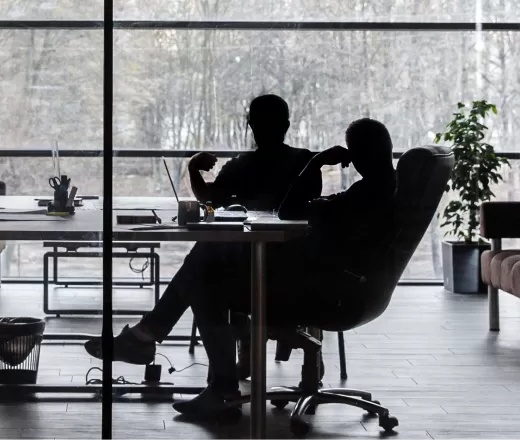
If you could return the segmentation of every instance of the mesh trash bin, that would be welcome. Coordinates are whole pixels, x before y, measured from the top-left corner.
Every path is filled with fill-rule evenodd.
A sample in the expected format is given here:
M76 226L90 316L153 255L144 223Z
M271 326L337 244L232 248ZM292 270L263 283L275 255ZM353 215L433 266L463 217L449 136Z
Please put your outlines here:
M36 384L39 362L41 344L45 327L45 323L42 319L19 317L21 318L0 318L0 384Z

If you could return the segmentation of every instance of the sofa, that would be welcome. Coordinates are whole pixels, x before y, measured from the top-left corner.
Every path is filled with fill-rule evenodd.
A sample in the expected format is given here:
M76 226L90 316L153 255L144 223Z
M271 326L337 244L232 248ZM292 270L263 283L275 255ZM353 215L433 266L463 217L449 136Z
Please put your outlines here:
M481 257L481 274L483 282L488 285L489 317L489 327L491 331L499 331L500 327L499 306L499 290L520 298L520 249L503 249L502 240L520 238L520 202L487 202L482 204L480 211L480 235L490 241L492 250L484 251Z

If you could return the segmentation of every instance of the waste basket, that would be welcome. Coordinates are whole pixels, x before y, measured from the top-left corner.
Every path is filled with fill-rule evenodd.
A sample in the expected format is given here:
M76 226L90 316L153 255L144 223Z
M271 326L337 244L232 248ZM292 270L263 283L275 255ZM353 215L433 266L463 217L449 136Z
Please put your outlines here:
M45 327L45 321L34 318L19 317L17 318L0 318L0 384L36 384L39 362L41 344Z

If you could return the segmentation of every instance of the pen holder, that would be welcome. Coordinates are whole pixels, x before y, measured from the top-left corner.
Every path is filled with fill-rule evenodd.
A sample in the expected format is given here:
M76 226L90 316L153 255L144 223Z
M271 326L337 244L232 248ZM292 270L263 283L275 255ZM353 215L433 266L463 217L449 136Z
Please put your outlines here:
M49 202L49 204L47 208L47 211L48 215L71 215L75 213L75 208L72 204L72 206L66 206L66 200L64 204L60 201L55 199L54 201Z
M69 199L69 187L70 179L67 178L67 176L61 176L61 184L54 191L54 200L50 202L47 208L48 214L61 215L71 215L75 213L74 203L68 203Z

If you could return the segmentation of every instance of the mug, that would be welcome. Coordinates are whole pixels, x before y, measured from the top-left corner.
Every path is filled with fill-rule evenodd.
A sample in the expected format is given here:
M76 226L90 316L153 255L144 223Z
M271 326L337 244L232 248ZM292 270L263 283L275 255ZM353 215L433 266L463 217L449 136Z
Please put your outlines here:
M201 221L200 214L200 209L203 209L204 213L203 221L205 221L207 214L207 210L206 206L202 204L195 200L189 200L185 201L178 201L178 226L184 226L188 223L197 223Z

